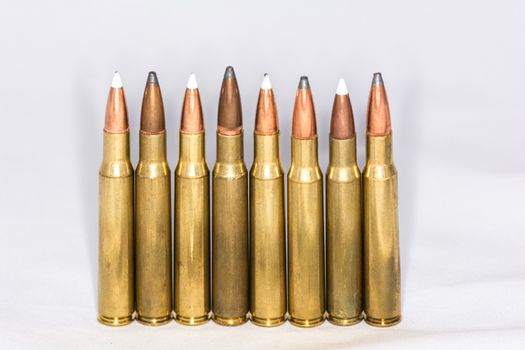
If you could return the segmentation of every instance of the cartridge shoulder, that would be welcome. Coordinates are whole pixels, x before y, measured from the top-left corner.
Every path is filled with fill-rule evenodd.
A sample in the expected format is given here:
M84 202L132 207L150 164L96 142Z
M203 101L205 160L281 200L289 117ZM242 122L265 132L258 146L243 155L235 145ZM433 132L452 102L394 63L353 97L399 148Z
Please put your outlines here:
M360 180L361 174L357 164L353 164L355 165L342 167L329 165L326 173L326 177L328 181L340 182L343 183L351 183Z
M170 174L170 170L167 162L163 161L139 161L137 166L136 173L137 177L146 178L153 178L169 176Z
M299 167L292 164L288 173L288 180L293 182L306 183L311 183L319 181L322 181L322 173L320 167L317 165L310 167Z
M214 167L213 172L214 177L229 178L235 179L240 178L247 175L247 169L243 161L239 161L232 163L216 162Z
M270 179L268 180L279 178L283 176L284 174L280 161L266 162L254 161L250 172L251 176L256 178L263 179Z
M396 168L394 164L387 164L373 163L367 162L367 163L363 171L363 177L372 179L381 180L387 180L397 176L397 172Z
M103 161L100 168L99 173L101 176L110 177L128 177L133 175L133 166L129 160L120 160L116 161Z
M185 178L198 178L207 177L209 174L209 170L205 161L204 160L195 162L187 161L183 160L179 160L179 162L175 170L175 176Z

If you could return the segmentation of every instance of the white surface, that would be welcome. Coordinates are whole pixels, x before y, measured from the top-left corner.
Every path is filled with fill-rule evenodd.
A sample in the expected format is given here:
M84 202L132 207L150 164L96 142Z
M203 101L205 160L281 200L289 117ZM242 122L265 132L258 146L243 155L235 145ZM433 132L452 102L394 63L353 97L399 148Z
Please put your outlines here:
M525 103L523 83L525 76L524 6L521 2L441 1L304 2L298 1L230 2L105 1L71 2L57 1L0 2L0 31L2 79L0 86L0 349L247 349L377 349L385 347L403 349L525 349L525 137ZM136 324L116 330L96 323L97 206L98 169L101 158L103 118L112 71L118 69L124 81L131 126L133 162L137 160L140 104L149 69L158 71L167 117L169 161L173 170L178 154L178 131L183 93L189 72L198 73L207 129L207 158L211 168L215 157L214 136L218 98L225 66L234 65L242 97L246 135L246 164L252 161L254 115L262 73L270 72L280 116L284 168L289 166L289 139L294 95L300 74L309 75L317 110L321 167L327 167L329 119L337 78L348 79L358 134L359 162L363 165L365 112L373 72L382 71L392 110L396 162L399 172L403 322L392 329L374 329L363 323L347 329L327 324L307 331L288 325L274 329L262 329L249 324L231 330L211 324L191 329L174 323L156 329Z
M344 79L342 78L340 79L339 79L336 91L337 96L338 95L345 95L349 93L348 90L347 86Z
M269 75L270 74L265 73L263 79L262 83L261 84L261 89L266 90L272 89L271 81Z
M197 89L198 87L198 85L195 74L193 73L191 73L188 79L187 85L187 89Z
M117 72L115 72L113 78L111 86L115 88L119 88L123 86L121 78L119 73Z

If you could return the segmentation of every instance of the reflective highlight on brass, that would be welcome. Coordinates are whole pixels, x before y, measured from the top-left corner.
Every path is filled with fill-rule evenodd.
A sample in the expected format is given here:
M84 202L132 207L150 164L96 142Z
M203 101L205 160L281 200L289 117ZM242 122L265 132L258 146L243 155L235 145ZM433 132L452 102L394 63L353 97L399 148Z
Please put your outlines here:
M98 320L107 325L117 326L128 324L133 320L134 300L133 219L133 168L130 161L129 148L129 132L117 133L110 133L104 130L104 154L99 176L99 263L98 274L99 278L98 289Z
M199 95L197 89L186 89L185 103L183 107L179 145L179 159L175 173L175 219L174 232L175 278L174 309L176 322L186 325L199 325L207 322L210 316L210 266L209 203L209 172L205 159L205 148L202 112Z
M261 135L255 134L255 155L250 178L250 192L251 252L251 313L253 323L263 326L276 326L284 323L286 311L286 265L285 236L284 199L284 176L279 155L279 134L269 135Z
M105 325L118 326L129 324L133 320L134 304L134 260L133 237L133 169L130 159L128 121L123 89L111 87L107 103L103 141L103 158L99 173L99 245L98 268L98 320Z
M390 118L386 96L383 85L373 84L370 96L370 105L368 121L367 150L367 162L363 173L364 207L364 274L365 306L366 322L374 326L384 327L394 325L400 322L401 318L400 293L400 265L398 211L397 173L393 162L392 149L392 136L389 130ZM380 131L384 134L376 135Z
M294 111L292 145L292 161L288 176L288 269L289 277L288 302L290 321L293 325L304 327L311 327L319 325L324 321L325 304L324 297L324 245L323 212L323 183L322 174L318 164L318 151L314 112L310 89L301 88L302 84L298 90Z
M137 318L141 323L152 326L165 324L171 319L172 303L171 221L170 171L166 157L166 134L165 130L157 132L155 120L164 119L162 104L161 94L157 84L148 82L146 86L141 117L141 126L139 146L139 161L136 172L136 203L135 207L136 219L136 298Z
M360 173L356 160L356 138L338 139L330 137L330 160L326 176L326 187L327 261L327 308L329 321L337 325L353 325L362 319L362 250L361 219L361 190Z

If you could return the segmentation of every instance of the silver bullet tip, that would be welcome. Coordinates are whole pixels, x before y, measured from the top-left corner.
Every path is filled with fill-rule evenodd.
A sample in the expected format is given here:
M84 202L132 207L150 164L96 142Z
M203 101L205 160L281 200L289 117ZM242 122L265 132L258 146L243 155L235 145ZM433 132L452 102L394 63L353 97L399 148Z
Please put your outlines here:
M310 88L310 86L309 81L307 76L301 76L300 81L298 87L300 89L306 89Z

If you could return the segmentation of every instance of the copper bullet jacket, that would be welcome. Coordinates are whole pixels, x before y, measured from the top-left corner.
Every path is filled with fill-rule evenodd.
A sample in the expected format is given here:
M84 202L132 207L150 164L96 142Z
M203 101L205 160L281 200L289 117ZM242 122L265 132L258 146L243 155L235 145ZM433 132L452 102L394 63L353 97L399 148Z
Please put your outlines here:
M274 95L272 89L261 89L259 95L257 106L256 118L255 123L255 134L262 135L273 135L279 132L278 123L278 117L277 110L275 104Z
M314 108L312 101L312 95L310 89L298 89L297 91L293 115L292 134L296 139L308 139L312 137L312 135L317 135L317 131L315 117L314 118L308 116L315 115Z
M128 131L127 109L123 87L117 88L110 88L106 109L106 114L105 121L104 130L111 133L122 133Z

